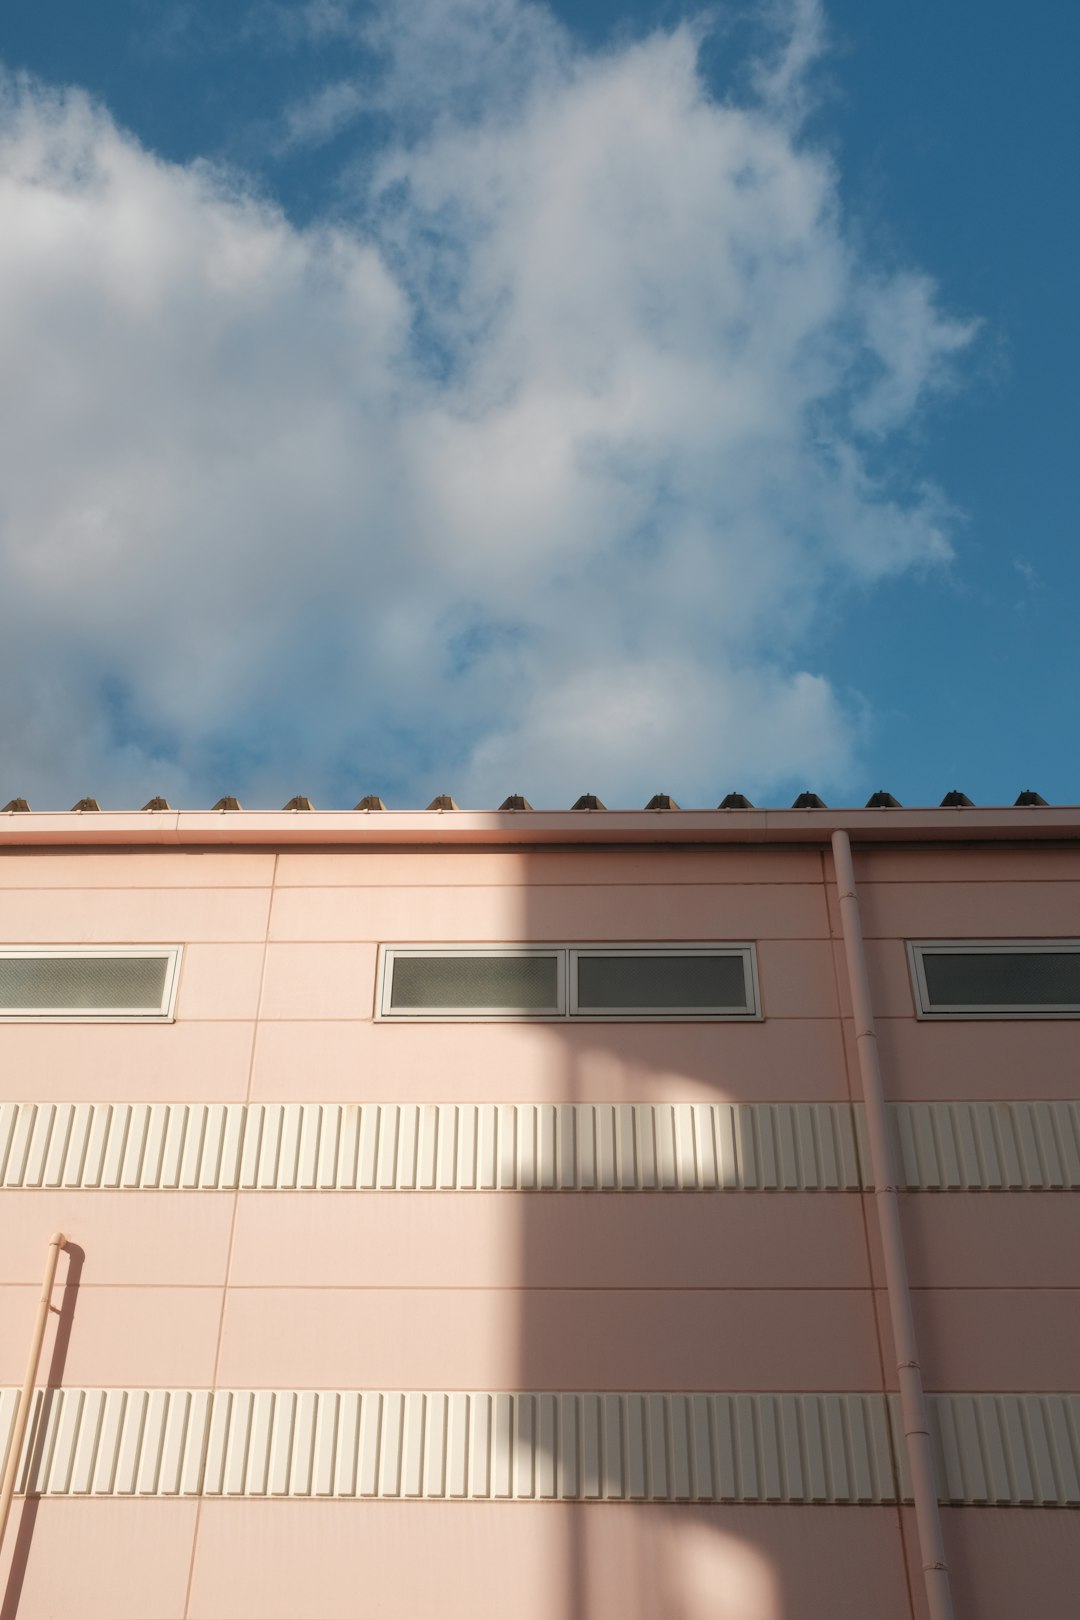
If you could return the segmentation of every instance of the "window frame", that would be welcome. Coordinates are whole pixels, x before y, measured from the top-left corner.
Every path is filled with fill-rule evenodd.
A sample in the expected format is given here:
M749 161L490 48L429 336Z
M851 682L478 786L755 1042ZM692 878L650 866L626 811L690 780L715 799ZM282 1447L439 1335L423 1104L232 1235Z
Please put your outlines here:
M444 1022L614 1023L619 1022L763 1022L755 942L699 941L681 942L576 941L535 944L453 943L383 943L379 946L374 1005L374 1021L391 1023ZM582 1011L577 1004L577 960L589 955L657 956L661 955L738 956L743 960L748 1003L746 1011L655 1008L624 1008ZM558 1010L461 1008L391 1009L393 964L399 956L457 956L556 956Z
M165 958L166 968L161 1002L157 1008L121 1007L50 1007L18 1009L0 1007L0 1023L171 1023L175 1021L175 1008L184 949L182 945L136 944L53 944L29 945L1 944L0 959Z
M1073 1008L1066 1004L956 1004L941 1008L932 1005L923 964L923 955L965 954L969 955L1080 954L1080 939L989 939L954 939L908 940L907 945L916 1016L919 1021L1066 1020L1080 1018L1080 1001Z

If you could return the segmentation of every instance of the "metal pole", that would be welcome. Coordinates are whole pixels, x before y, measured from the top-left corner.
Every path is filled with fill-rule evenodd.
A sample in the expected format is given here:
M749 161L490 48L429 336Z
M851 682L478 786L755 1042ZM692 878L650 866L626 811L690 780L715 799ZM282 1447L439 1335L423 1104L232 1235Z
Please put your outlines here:
M22 1447L31 1408L43 1338L51 1303L51 1296L60 1250L66 1246L66 1237L58 1231L50 1238L38 1307L24 1381L20 1394L3 1480L0 1486L0 1550L2 1548L11 1506Z
M917 1533L930 1620L955 1620L944 1545L926 1402L922 1381L896 1187L897 1180L882 1079L849 836L841 829L831 836L872 1170L900 1392L905 1444L912 1486Z

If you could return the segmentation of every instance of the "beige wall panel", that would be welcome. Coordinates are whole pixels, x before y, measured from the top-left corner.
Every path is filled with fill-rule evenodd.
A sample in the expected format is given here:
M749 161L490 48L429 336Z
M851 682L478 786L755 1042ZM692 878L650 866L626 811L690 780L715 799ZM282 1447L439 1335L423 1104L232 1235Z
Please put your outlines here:
M625 1614L643 1620L661 1616L694 1620L865 1620L869 1593L873 1620L908 1620L909 1612L896 1510L884 1508L705 1506L689 1512L678 1508L650 1516L647 1509L620 1504L596 1516L596 1527L584 1526L581 1563L587 1620L621 1620Z
M60 1287L73 1274L72 1245L82 1251L76 1268L81 1290L97 1285L221 1286L225 1281L233 1198L225 1192L189 1198L180 1193L38 1191L28 1194L0 1191L0 1285L40 1283L46 1244L52 1232L60 1230L68 1237L69 1253L61 1256L57 1273Z
M372 944L277 944L267 947L262 1006L262 1018L318 1019L371 1018L373 1014L376 949Z
M257 1035L252 1094L257 1100L294 1100L316 1068L310 1092L326 1100L500 1101L605 1101L840 1100L849 1096L840 1024L832 1018L768 1019L764 1023L636 1024L376 1024L370 1021L370 1002L366 1021L263 1021ZM342 994L352 994L363 966L354 959L343 975ZM288 993L285 955L274 967ZM366 993L372 995L368 963ZM310 1000L320 995L317 979ZM285 954L294 947L271 947Z
M988 1289L970 1287L960 1290L914 1288L913 1307L926 1387L930 1390L1012 1390L1080 1392L1080 1288L1042 1289L1036 1287ZM895 1363L887 1301L883 1291L875 1293L885 1366L889 1371L889 1388L895 1387Z
M50 850L0 851L0 888L160 888L269 887L273 879L275 858L273 851L180 851L164 848L121 851L105 849L58 852Z
M64 1335L70 1334L62 1369L63 1383L95 1385L166 1385L195 1386L211 1384L221 1305L221 1291L218 1287L120 1286L80 1286L73 1301L57 1294L58 1312L51 1313L43 1342L41 1368L52 1365L58 1322ZM0 1384L21 1384L41 1282L31 1286L0 1287Z
M198 1510L196 1502L81 1501L53 1498L36 1503L15 1503L0 1565L0 1590L6 1593L5 1613L22 1620L182 1620Z
M203 1506L192 1580L190 1620L489 1620L552 1620L564 1611L560 1575L568 1560L567 1524L560 1509L550 1506L528 1511L528 1522L515 1529L506 1508L487 1504L230 1502L208 1503Z
M867 939L865 949L875 1018L898 1017L915 1017L915 1007L908 954L904 942L898 939ZM841 1000L845 1017L849 1017L846 975L841 981ZM842 943L836 946L838 970L844 974L844 956Z
M653 1506L610 1503L600 1510L553 1504L521 1513L494 1503L451 1507L421 1503L327 1504L205 1503L194 1569L190 1620L469 1620L552 1620L563 1615L579 1620L831 1620L865 1615L867 1593L873 1593L873 1620L910 1620L896 1510L880 1508Z
M866 1592L874 1592L874 1620L909 1620L896 1511L884 1508L607 1505L602 1510L559 1504L521 1511L502 1504L222 1502L202 1507L192 1593L191 1620L354 1620L360 1614L391 1620L483 1620L484 1616L544 1620L564 1611L597 1620L653 1620L661 1614L699 1620L834 1620L838 1614L863 1615ZM15 1506L0 1577L6 1576L12 1553L27 1557L19 1592L18 1620L180 1620L197 1506L193 1503L52 1500L38 1504L31 1537L19 1532L23 1504ZM1073 1620L1080 1567L1074 1513L944 1509L945 1535L958 1611L985 1620ZM904 1510L918 1620L925 1620L910 1510Z
M475 1389L599 1389L864 1390L879 1386L880 1374L870 1295L853 1291L517 1290L405 1289L232 1289L226 1299L219 1381L234 1385ZM796 1363L789 1352L793 1341L801 1349Z
M240 1022L179 1022L172 1024L0 1024L0 1100L96 1101L122 1095L129 1101L181 1098L190 1101L244 1099L250 1071L254 1024Z
M1080 882L1058 880L1029 882L861 884L859 891L865 937L964 939L1076 937L1080 924ZM830 894L830 906L837 917L835 891Z
M901 1194L900 1202L909 1273L913 1286L920 1288L1043 1289L1076 1288L1080 1250L1080 1195L1065 1193L1029 1192L1019 1197L1003 1197L996 1193L966 1193L962 1195ZM864 1197L875 1286L884 1287L884 1272L873 1196Z
M823 889L808 885L672 885L658 883L626 887L609 884L466 887L290 888L275 893L270 932L274 940L475 941L590 941L739 940L747 938L821 938L829 932Z
M511 851L474 851L464 847L454 852L432 849L403 852L384 849L340 853L284 851L279 855L275 880L278 887L543 884L809 884L822 885L822 856L817 850L759 850L607 849L600 860L593 850Z
M572 1193L550 1198L511 1193L463 1194L418 1193L410 1197L274 1193L240 1199L230 1277L235 1286L281 1287L390 1286L436 1287L450 1279L460 1288L864 1287L869 1276L859 1200L840 1194L721 1198L623 1196L607 1199Z
M763 939L758 947L758 959L762 1005L766 1018L836 1018L838 1010L836 969L831 946L827 940L814 941L774 940Z
M233 944L196 944L185 946L175 1008L176 1021L184 1020L253 1019L257 1016L265 946L261 943Z
M877 1030L886 1095L894 1099L927 1100L1014 1100L1019 1097L1074 1101L1080 1094L1080 1020L916 1021L910 1013L904 1018L878 1017ZM849 1026L845 1033L849 1047L854 1047Z
M97 888L93 889L11 890L5 894L2 925L4 943L182 943L199 940L218 942L264 940L271 896L268 889Z
M861 886L870 883L975 883L1080 881L1080 850L1067 844L1029 844L1021 848L912 845L903 848L855 844L853 853L856 881ZM828 884L834 885L831 852L825 852L824 861Z
M1080 1542L1075 1511L1013 1513L1005 1509L944 1509L942 1513L946 1549L957 1616L974 1620L1075 1620L1080 1582ZM913 1509L904 1508L903 1513L916 1620L928 1620L919 1569Z

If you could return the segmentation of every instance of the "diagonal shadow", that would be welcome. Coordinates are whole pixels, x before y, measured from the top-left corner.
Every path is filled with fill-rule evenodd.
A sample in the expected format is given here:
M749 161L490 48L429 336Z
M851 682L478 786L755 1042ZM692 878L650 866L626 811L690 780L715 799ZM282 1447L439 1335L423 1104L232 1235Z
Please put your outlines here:
M85 1251L77 1244L68 1241L65 1247L67 1269L60 1305L50 1307L58 1318L49 1364L45 1375L43 1396L29 1434L28 1460L24 1476L28 1483L35 1478L41 1465L48 1432L48 1420L55 1391L61 1388L69 1348L85 1255ZM41 1497L28 1491L22 1504L0 1615L0 1620L16 1620L26 1575Z

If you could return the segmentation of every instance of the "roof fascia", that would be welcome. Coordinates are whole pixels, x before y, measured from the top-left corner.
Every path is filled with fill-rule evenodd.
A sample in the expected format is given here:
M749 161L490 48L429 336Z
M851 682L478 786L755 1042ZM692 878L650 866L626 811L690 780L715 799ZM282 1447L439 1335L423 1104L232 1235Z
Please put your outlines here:
M387 847L618 845L824 844L841 828L856 842L1080 840L1080 807L997 807L712 811L335 811L246 811L0 812L0 849L60 846L79 848L184 846L189 847L380 846Z

